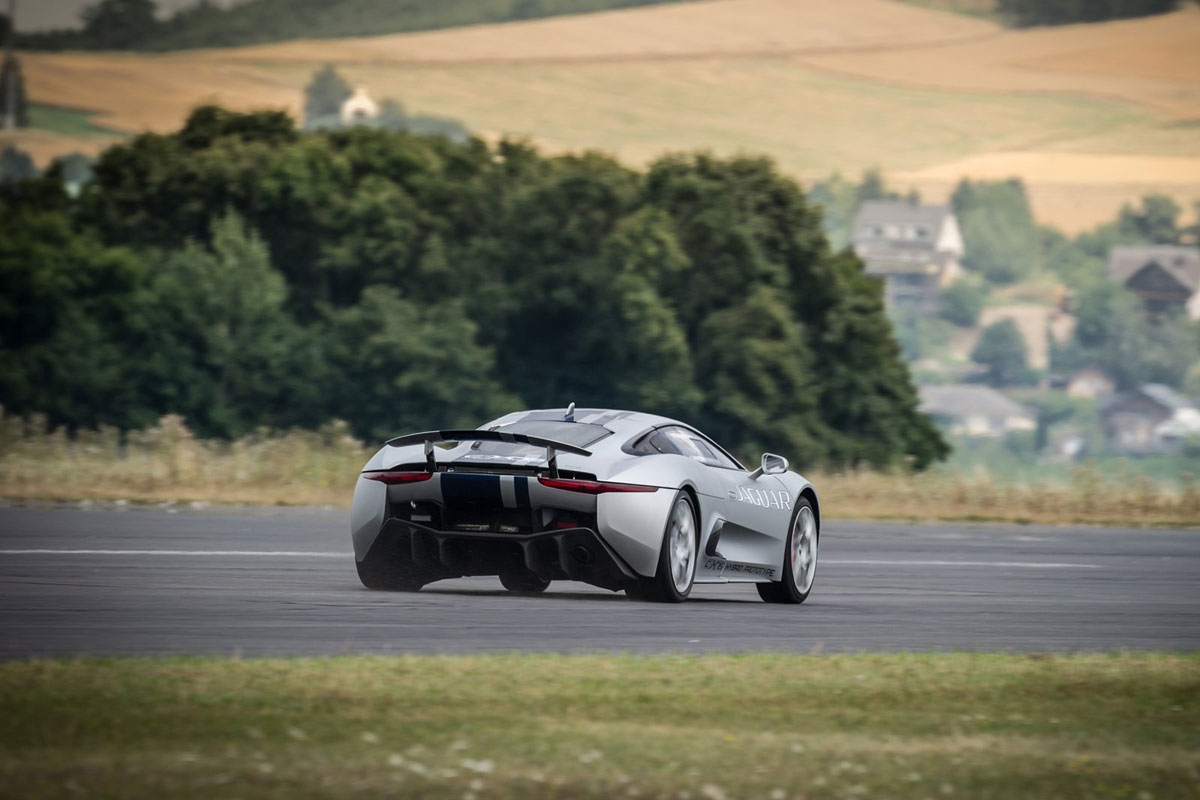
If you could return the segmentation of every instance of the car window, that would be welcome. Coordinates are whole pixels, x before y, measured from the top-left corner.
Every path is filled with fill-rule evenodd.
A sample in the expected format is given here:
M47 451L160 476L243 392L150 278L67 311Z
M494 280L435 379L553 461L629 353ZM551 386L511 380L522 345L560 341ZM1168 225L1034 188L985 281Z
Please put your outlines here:
M730 469L739 469L738 465L731 459L700 435L690 430L676 426L668 426L656 432L671 448L673 452L686 456L706 465ZM652 436L651 443L656 443Z
M632 447L631 452L640 455L671 454L681 454L677 447L667 439L662 430L653 430L638 439Z

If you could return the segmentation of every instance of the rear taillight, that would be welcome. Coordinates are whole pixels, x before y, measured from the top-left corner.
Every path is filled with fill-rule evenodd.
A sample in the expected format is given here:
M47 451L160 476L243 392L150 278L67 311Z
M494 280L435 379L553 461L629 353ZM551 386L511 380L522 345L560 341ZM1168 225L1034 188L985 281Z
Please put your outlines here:
M424 471L376 471L362 473L362 478L378 481L387 485L393 485L420 482L432 478L432 473Z
M628 493L655 492L658 487L630 484L557 478L539 477L539 482L544 486L550 488L593 495L614 492Z

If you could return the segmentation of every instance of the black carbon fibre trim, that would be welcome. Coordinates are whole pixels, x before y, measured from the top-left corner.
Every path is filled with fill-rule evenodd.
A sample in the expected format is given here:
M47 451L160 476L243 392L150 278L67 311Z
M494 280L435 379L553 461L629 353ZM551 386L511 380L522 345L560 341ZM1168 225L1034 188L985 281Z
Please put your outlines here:
M503 442L525 444L542 447L549 447L560 452L584 456L592 456L591 451L563 442L517 433L483 430L443 430L409 434L388 440L385 444L395 447L415 445L427 442L451 442L480 441Z

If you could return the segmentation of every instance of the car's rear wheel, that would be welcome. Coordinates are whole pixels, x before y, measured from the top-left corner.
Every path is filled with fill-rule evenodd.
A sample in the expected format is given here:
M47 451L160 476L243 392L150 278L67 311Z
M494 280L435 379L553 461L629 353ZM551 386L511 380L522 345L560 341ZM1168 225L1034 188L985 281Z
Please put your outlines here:
M658 602L680 602L686 599L690 593L695 577L698 547L698 529L695 505L688 493L681 490L677 495L666 524L657 570L654 577L641 579L638 586L626 593L631 597Z
M816 573L819 533L815 513L808 499L800 498L797 502L786 544L782 581L756 584L756 588L764 602L794 604L803 603L811 592Z
M552 582L548 579L544 579L529 570L518 572L502 572L499 576L500 581L506 590L519 594L538 594L545 591Z

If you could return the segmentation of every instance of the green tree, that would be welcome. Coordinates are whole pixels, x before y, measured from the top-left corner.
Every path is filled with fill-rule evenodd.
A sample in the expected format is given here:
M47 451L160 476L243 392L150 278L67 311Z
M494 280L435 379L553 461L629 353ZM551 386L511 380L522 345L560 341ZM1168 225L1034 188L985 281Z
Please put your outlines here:
M182 413L200 434L235 437L256 424L277 426L293 422L288 386L297 379L292 348L299 334L284 309L287 291L283 276L273 268L267 246L236 214L228 213L211 222L211 250L193 242L167 257L133 301L130 343L132 351L144 354L134 363L135 380L145 394L141 405L156 414Z
M1058 370L1068 370L1086 366L1098 366L1110 375L1121 389L1127 390L1146 382L1156 382L1178 387L1190 366L1200 359L1200 330L1182 315L1150 319L1140 299L1120 285L1110 282L1097 282L1080 291L1076 301L1077 321L1072 340L1054 350L1054 367Z
M82 16L84 37L90 47L96 49L132 49L143 46L153 38L159 29L154 0L101 0L95 4L84 9Z
M1012 319L1006 318L984 328L979 340L971 354L971 360L987 368L986 381L994 386L1011 386L1024 382L1028 373L1028 367L1025 341L1015 323Z
M828 443L826 461L830 464L888 468L902 461L919 470L949 455L949 447L930 418L918 410L919 398L884 309L881 281L865 274L862 261L847 251L813 264L806 278L793 284L793 306L800 309L799 317L808 329L815 332L812 348L817 360L813 368L821 377L819 400L822 421L834 434Z
M986 293L983 288L968 280L958 280L941 292L939 314L945 319L961 327L972 327L977 324L984 305Z
M462 301L454 300L432 306L422 306L403 299L392 287L371 286L363 293L362 302L353 307L330 311L321 328L328 368L327 409L343 415L361 435L381 440L405 431L445 427L474 427L492 417L521 406L522 401L505 390L494 377L493 351L476 343L478 331Z
M935 356L938 351L946 346L953 331L951 324L943 317L931 315L915 309L906 308L889 310L889 318L893 323L895 337L901 349L905 361L911 364L919 360Z
M53 425L94 427L101 424L126 425L138 420L132 382L127 371L132 357L120 345L127 298L143 275L143 263L126 249L107 248L90 236L76 233L61 212L8 206L0 210L0 399L6 411L18 414L43 413Z
M347 418L359 436L376 437L409 427L473 423L515 404L558 405L567 402L658 410L729 435L735 447L787 446L797 461L887 466L906 460L921 468L946 454L945 442L917 407L916 393L883 309L880 286L852 253L830 251L816 206L767 159L696 154L665 157L641 174L599 154L545 157L524 142L455 141L375 128L300 134L286 117L203 108L173 135L144 134L104 152L86 191L72 200L56 176L0 187L5 220L42 215L101 254L137 253L136 264L154 265L109 296L119 310L96 319L125 362L126 418L182 411L201 432L231 435L259 424L313 426L330 417ZM41 239L14 237L12 264L39 263L21 256ZM23 358L42 338L10 348ZM82 308L83 298L67 292L63 304ZM727 402L712 394L718 383L731 393Z
M786 450L799 463L819 463L825 459L828 436L819 417L814 362L802 327L794 320L784 297L776 290L760 285L743 304L713 312L702 325L696 364L706 390L704 415L711 435L748 459L756 460L759 454L773 448Z
M1129 205L1122 206L1117 222L1117 229L1124 237L1145 243L1167 245L1179 243L1181 231L1178 224L1178 220L1181 209L1169 196L1153 194L1143 197L1140 209Z
M533 19L545 16L547 12L541 0L514 0L511 14L511 18L519 20L526 19Z
M1038 268L1041 262L1040 238L1023 185L1018 179L996 182L974 182L963 179L950 198L963 238L965 252L963 263L966 268L981 275L992 284L1007 284L1019 280Z
M1112 19L1152 15L1172 11L1180 5L1179 0L997 0L997 11L1011 23L1018 26L1057 25L1084 22L1095 22Z
M1095 253L1093 248L1082 246L1078 240L1072 240L1055 229L1044 226L1040 228L1043 259L1047 267L1061 279L1066 286L1078 290L1098 281L1106 280L1106 265L1107 251L1102 255Z
M660 294L689 266L667 216L649 209L636 213L637 176L608 158L590 155L557 159L516 194L504 222L509 234L501 264L504 285L512 288L503 304L498 360L510 386L533 405L562 405L573 400L585 405L646 407L676 414L696 406L690 350L679 318Z
M321 118L339 114L343 104L353 93L351 86L335 69L332 65L326 65L315 73L311 81L305 88L305 124L310 125Z

